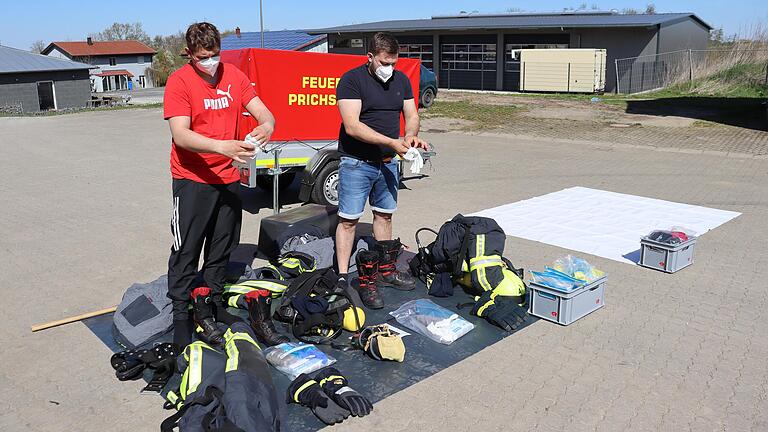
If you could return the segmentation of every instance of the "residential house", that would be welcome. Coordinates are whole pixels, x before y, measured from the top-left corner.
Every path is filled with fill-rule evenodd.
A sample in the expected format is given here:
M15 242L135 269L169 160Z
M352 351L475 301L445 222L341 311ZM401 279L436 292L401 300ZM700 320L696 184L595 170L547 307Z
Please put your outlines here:
M93 66L90 72L91 86L93 92L103 92L121 90L131 90L135 88L149 88L154 86L147 69L151 68L153 56L157 53L154 49L139 41L133 40L109 41L95 41L89 37L86 41L66 42L52 42L43 50L42 54L89 64Z

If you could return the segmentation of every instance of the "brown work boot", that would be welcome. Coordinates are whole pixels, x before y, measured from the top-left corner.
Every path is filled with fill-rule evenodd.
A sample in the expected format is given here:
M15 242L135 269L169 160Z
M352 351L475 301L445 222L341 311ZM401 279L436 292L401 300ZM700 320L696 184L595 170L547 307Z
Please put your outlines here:
M248 308L251 326L258 340L269 346L277 345L283 343L289 342L289 338L278 333L271 318L271 293L267 290L255 290L247 293L245 297Z

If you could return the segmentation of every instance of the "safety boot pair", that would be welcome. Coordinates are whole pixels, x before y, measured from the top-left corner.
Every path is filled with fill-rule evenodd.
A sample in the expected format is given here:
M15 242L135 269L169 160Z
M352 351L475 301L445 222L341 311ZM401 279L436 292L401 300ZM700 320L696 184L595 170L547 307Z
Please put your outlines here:
M372 250L360 250L357 254L356 259L359 281L358 292L364 305L371 309L383 309L384 303L379 293L379 287L389 287L401 290L413 290L415 286L415 279L409 275L398 271L396 267L397 258L402 247L400 240L377 241Z
M262 342L269 346L273 346L283 343L289 342L289 338L278 333L271 318L271 294L268 290L262 289L249 291L245 297L248 309L251 326L257 338Z

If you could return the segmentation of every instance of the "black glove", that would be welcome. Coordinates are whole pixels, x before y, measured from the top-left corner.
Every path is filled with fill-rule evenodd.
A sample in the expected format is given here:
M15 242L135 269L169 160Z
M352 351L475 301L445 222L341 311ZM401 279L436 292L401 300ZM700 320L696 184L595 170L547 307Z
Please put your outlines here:
M315 378L325 393L340 406L350 411L353 416L362 417L368 414L372 411L373 407L372 403L366 398L356 391L348 386L348 381L339 371L334 368L324 368Z
M524 308L520 307L513 298L497 295L490 291L486 291L477 301L472 310L473 315L485 318L488 322L506 331L510 332L516 330L519 326L523 324L526 317L526 312Z
M311 409L314 414L323 422L328 425L332 425L341 422L349 416L350 412L346 409L339 406L324 393L317 381L305 374L301 374L292 382L287 391L287 403L296 403Z

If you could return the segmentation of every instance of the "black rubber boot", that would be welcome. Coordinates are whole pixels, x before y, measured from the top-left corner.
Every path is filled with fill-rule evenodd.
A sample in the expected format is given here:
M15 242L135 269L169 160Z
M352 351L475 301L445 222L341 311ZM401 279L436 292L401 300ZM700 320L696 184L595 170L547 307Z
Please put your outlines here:
M269 346L273 346L283 343L289 342L289 338L278 333L271 318L271 293L266 290L255 290L247 293L245 297L248 308L250 320L250 324L258 340Z
M377 282L379 287L389 287L405 291L409 291L414 289L416 285L416 281L414 277L407 273L401 272L397 269L396 264L398 256L402 248L402 244L398 238L397 240L377 241L374 247L374 251L379 254L379 278Z
M377 286L377 281L379 274L379 256L376 252L365 250L360 250L356 256L356 260L359 282L358 292L363 305L370 309L380 309L384 307L384 303L379 294Z
M192 291L191 296L193 311L193 317L194 323L203 331L198 331L197 335L203 341L211 345L218 345L224 342L223 336L224 332L217 324L215 318L213 300L211 294L211 289L208 287L198 287Z

